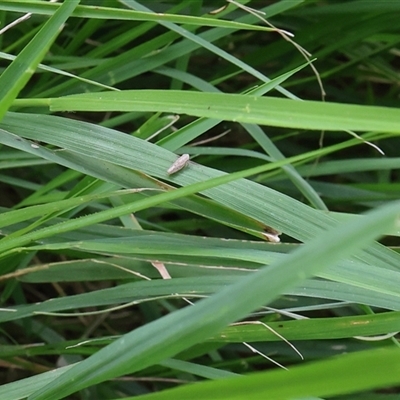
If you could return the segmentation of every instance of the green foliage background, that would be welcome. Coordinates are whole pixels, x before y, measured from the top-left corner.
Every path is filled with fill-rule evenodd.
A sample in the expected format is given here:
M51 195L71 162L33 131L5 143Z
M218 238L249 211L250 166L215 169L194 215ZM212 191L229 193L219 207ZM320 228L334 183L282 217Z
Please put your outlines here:
M0 283L1 287L0 398L9 400L88 399L323 399L398 399L400 378L400 352L397 333L400 329L399 195L400 143L399 77L400 7L399 1L245 0L233 2L198 0L120 0L51 2L35 0L0 0L1 29L28 12L30 17L0 31L0 167ZM166 172L180 154L189 154L192 160L181 171L170 175Z

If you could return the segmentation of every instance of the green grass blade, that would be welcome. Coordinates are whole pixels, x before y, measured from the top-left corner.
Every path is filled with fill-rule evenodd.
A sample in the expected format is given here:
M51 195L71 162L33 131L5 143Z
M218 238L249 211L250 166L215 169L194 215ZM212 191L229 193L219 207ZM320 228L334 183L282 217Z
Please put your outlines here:
M395 108L366 106L310 101L295 101L288 99L217 93L202 93L185 91L139 90L129 90L121 92L88 93L57 98L47 100L51 111L112 111L125 112L138 111L167 112L240 122L281 127L332 131L339 130L368 131L400 133L400 110ZM15 104L25 104L21 101Z
M176 389L144 396L127 398L126 400L155 400L180 399L202 400L210 397L215 400L272 399L276 400L297 399L310 396L332 396L366 390L383 388L400 383L400 352L396 349L380 349L345 355L321 362L312 363L308 365L295 367L288 371L277 371L257 373L247 377L233 378L204 383L193 386L189 385Z
M72 12L72 16L83 18L111 19L120 20L145 21L152 21L162 23L175 23L199 26L217 27L234 29L257 30L270 32L275 30L265 26L260 26L232 21L216 19L207 17L196 17L187 15L165 14L157 14L149 12L113 8L109 7L93 6L79 6L76 3L76 11ZM28 1L2 0L0 5L4 10L46 15L54 15L60 7L60 4L42 3Z

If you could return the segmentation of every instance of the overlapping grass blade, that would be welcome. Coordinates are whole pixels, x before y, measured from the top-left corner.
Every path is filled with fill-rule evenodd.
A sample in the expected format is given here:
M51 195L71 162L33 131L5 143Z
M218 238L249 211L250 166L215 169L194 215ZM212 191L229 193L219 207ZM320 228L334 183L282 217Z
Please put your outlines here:
M262 269L219 292L215 295L196 304L193 309L189 306L129 333L66 372L50 384L30 396L28 400L43 400L51 397L56 400L83 388L113 377L141 369L170 357L201 340L205 333L217 332L230 323L244 316L258 307L272 300L286 289L295 285L321 269L321 258L327 258L327 266L331 265L366 246L385 229L398 223L398 201L374 211L356 223L345 223L316 238L289 256L287 260L275 263L271 269ZM392 382L397 382L399 378L397 374ZM75 384L73 389L70 384L71 378ZM242 296L235 296L240 292Z
M2 118L14 100L35 71L38 65L45 55L51 45L55 39L66 20L70 17L74 10L79 5L79 0L74 2L66 2L62 4L56 13L47 21L43 27L27 46L21 52L18 56L0 76L0 118Z

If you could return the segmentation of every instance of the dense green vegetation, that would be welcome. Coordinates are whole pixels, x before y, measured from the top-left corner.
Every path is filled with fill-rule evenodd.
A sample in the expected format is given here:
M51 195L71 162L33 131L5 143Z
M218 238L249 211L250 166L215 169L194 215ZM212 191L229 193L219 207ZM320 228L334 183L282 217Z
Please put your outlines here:
M400 234L400 111L399 107L400 1L252 0L221 1L203 0L67 0L59 3L35 0L0 0L0 144L0 322L0 400L113 399L399 399L400 353L397 334L400 330L400 260L398 241Z

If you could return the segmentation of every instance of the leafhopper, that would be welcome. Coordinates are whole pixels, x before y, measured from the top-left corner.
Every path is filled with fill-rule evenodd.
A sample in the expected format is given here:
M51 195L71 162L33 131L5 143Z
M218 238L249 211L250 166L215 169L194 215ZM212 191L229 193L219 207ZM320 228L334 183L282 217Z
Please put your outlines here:
M183 154L173 163L167 171L168 175L171 175L179 171L185 167L188 163L190 158L189 154Z

